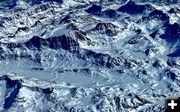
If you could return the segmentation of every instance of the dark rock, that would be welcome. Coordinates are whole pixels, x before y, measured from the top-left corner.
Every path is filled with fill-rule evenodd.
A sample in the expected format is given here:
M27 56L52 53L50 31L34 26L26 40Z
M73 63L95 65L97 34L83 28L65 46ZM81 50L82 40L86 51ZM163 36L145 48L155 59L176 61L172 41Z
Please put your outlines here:
M41 4L42 1L47 2L56 2L62 4L63 2L63 0L25 0L28 2L32 4L33 5L37 4Z
M173 57L180 57L180 49L175 50L173 53L171 53L166 56Z
M155 38L157 34L158 30L155 31L149 35L153 38Z
M158 67L162 67L159 61L156 61L152 64L154 65L152 66L157 68Z
M69 23L70 21L70 16L68 15L66 16L60 20L60 23Z
M168 12L172 14L172 13L176 13L175 9L173 8L171 8Z
M78 88L71 88L70 90L71 92L71 94L74 98L76 96Z
M152 11L149 15L149 17L159 18L159 19L168 21L169 20L169 16L165 13L163 11L155 9L155 10Z
M110 18L115 18L117 15L116 11L112 9L108 9L104 11L103 10L102 15L103 15Z
M176 79L176 74L173 72L169 70L166 70L165 73L168 77L170 79L173 81Z
M13 50L15 48L23 48L24 44L25 46L26 47L30 49L35 49L40 50L42 46L44 46L48 47L52 49L61 49L61 48L65 50L72 51L70 52L78 51L79 49L79 44L76 39L72 39L72 38L65 35L63 35L59 37L52 37L45 39L41 38L37 36L32 37L31 39L24 43L8 43L6 44L8 48ZM79 33L78 32L77 36L82 39L83 39L83 35L82 35Z
M68 37L64 35L60 37L60 39L61 47L66 50L73 52L79 51L79 42L78 44L77 40L72 39L71 37ZM54 40L54 42L55 42L55 41Z
M79 32L75 32L75 37L79 40L81 40L84 41L88 39L85 37L86 33L81 31L77 31Z
M95 28L92 29L92 31L97 31L102 34L106 34L108 36L112 36L110 37L117 35L118 31L117 30L118 27L115 25L111 23L98 23Z
M45 88L47 89L42 89L43 93L47 94L51 94L53 92L53 88Z
M45 40L37 36L33 36L30 40L24 43L26 47L31 48L35 48L39 50L41 47L41 45L45 43Z
M176 74L172 71L168 69L167 69L162 73L160 74L159 79L159 80L163 80L161 79L166 78L172 81L175 81L176 79Z
M89 6L89 8L85 10L86 12L91 14L96 15L100 14L102 9L101 6L94 4L92 4L90 8Z
M166 22L163 26L165 29L165 33L160 36L160 38L164 39L168 42L172 43L178 41L176 40L180 39L180 28L179 24L175 23L173 24L169 24L169 22Z
M74 24L73 23L69 23L71 24L68 24L67 28L71 30L75 30L79 31L78 27Z
M119 97L115 97L114 99L117 109L121 108L120 107L121 101L120 103L120 98Z
M16 0L4 0L6 3L2 5L6 8L11 9L15 7L16 5ZM1 2L2 2L2 1L1 0Z
M6 74L5 76L3 76L1 80L4 79L6 82L6 88L8 89L12 89L12 91L7 91L11 93L6 97L6 98L4 102L3 108L6 109L10 108L10 107L14 101L14 100L19 92L19 91L21 87L22 86L20 81L18 80L14 80L10 79Z
M124 13L133 14L139 14L143 13L146 8L146 6L144 5L139 5L135 3L136 2L131 0L126 4L121 6L118 10L119 11Z

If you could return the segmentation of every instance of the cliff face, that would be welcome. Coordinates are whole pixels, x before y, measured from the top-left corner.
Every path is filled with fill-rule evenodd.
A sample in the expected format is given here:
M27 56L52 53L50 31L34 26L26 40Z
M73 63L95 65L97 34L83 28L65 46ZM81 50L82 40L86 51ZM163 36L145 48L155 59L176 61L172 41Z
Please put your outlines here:
M6 2L0 3L0 87L0 111L8 110L10 112L17 112L21 111L26 112L42 112L47 111L58 112L78 112L80 111L101 112L152 111L164 112L164 98L167 96L179 95L180 59L180 6L179 1L162 0L160 3L155 0L127 0L63 0L39 0L11 0Z

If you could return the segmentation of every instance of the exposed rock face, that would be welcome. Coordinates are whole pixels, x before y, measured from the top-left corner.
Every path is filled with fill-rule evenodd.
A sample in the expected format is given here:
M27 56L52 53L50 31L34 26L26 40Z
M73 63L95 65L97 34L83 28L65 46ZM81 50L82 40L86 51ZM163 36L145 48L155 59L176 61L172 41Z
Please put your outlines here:
M164 112L164 98L168 96L180 95L179 83L180 75L180 2L177 0L87 0L10 0L0 3L0 97L0 111L17 112L111 112L128 112L132 111L139 112L151 112L155 111Z

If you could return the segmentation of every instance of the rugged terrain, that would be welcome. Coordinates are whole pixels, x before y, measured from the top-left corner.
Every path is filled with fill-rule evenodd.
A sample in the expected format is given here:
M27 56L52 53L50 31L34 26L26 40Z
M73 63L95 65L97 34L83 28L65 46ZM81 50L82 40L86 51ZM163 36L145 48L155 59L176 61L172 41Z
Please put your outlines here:
M164 112L164 98L168 96L180 96L180 2L176 0L85 0L9 0L4 2L0 3L0 89L0 111L17 112Z

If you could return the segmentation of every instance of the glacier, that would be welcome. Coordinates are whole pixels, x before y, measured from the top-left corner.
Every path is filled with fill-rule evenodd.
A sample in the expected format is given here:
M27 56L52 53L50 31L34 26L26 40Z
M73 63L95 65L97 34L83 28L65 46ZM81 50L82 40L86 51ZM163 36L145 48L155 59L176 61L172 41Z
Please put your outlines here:
M180 96L180 2L177 0L87 0L5 0L0 2L0 111L15 112L164 112L165 108L165 98L169 96Z

